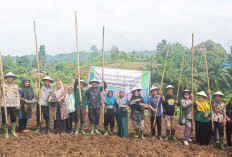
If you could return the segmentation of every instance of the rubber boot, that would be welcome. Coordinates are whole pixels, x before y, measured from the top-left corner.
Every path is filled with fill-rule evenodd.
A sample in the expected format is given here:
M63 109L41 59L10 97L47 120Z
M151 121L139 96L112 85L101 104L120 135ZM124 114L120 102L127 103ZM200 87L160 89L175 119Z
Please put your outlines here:
M85 135L86 134L84 130L84 124L82 122L81 127L81 131L82 135Z
M166 138L165 138L167 141L170 140L170 130L166 130Z
M99 125L95 124L95 130L94 128L95 133L100 135L101 134L98 130L98 126Z
M107 136L108 134L108 127L104 127L105 131L105 134L103 135Z
M139 138L143 139L144 141L145 138L143 132L143 130L140 130L140 133Z
M46 133L47 135L50 134L50 120L46 120Z
M224 136L220 136L219 139L220 145L220 149L223 150L225 149L223 145L224 143Z
M111 127L110 130L109 134L112 135L113 135L113 133L114 127Z
M4 134L5 138L9 138L8 130L8 126L7 128L6 124L4 124L3 127Z
M215 136L211 136L211 143L210 147L215 147L216 145L216 140Z
M33 133L37 133L41 132L41 124L37 122L37 128L35 132Z
M171 130L171 140L176 141L177 139L175 137L175 130Z
M94 134L94 124L91 124L91 134Z
M11 132L13 136L18 137L18 136L15 131L16 129L16 122L13 122L11 125Z
M139 136L139 129L135 129L136 133L134 136L136 138L140 137Z
M79 124L77 124L79 123L75 124L75 133L73 134L78 135L79 133Z

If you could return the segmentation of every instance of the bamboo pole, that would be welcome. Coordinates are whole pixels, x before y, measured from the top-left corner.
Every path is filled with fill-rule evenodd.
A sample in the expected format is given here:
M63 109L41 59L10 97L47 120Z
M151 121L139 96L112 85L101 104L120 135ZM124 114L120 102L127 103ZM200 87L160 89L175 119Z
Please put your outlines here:
M163 81L166 69L166 68L168 57L169 49L166 54L166 57L163 70L161 81L160 88L161 91L162 89ZM155 114L153 125L153 127L155 127L156 117L157 115L159 102L160 98L160 94L159 94L157 103L156 107L157 105L157 112Z
M3 69L2 60L1 49L0 52L0 61L1 71L2 85L2 92L4 105L5 117L6 122L6 126L8 126L8 120L7 113L6 102L5 98L6 100L5 95L5 85L4 80Z
M116 92L118 95L118 72L117 70L116 83Z
M38 81L39 95L39 111L40 119L39 119L41 123L42 117L42 116L41 112L42 114L41 109L41 90L40 75L40 64L39 60L38 45L37 39L36 28L36 24L34 20L34 31L35 39L36 51L37 63L38 77Z
M184 56L182 56L182 60L180 73L179 78L178 87L177 91L176 100L178 100L179 93L181 81L182 72L183 70L184 60ZM177 104L175 102L174 116L174 118L172 120L172 125L175 118L176 114L176 108Z
M104 34L105 28L103 25L103 31L102 46L102 101L103 113L102 111L103 115L103 126L104 124Z
M205 44L203 44L203 52L205 61L205 65L207 77L208 91L208 93L211 93L210 88L209 80L208 67L207 58L205 48ZM211 119L212 131L214 131L214 126L213 119L212 108L211 104L212 105L211 99L211 95L209 95L209 100L211 112Z
M77 17L77 13L75 10L75 23L76 37L76 41L77 55L77 68L78 82L79 95L80 99L80 106L82 106L82 96L80 82L80 70L79 55L79 51L78 36L78 30ZM75 86L74 88L76 88Z
M192 32L192 45L191 60L191 89L192 97L191 98L193 103L194 99L194 96L193 91L194 93L193 86L193 79L194 73L193 75L194 72L193 71L194 65L193 67L194 62L193 64L194 54L194 35ZM194 121L194 113L193 115L194 110L194 106L192 103L192 126L193 126ZM194 128L192 127L192 129Z

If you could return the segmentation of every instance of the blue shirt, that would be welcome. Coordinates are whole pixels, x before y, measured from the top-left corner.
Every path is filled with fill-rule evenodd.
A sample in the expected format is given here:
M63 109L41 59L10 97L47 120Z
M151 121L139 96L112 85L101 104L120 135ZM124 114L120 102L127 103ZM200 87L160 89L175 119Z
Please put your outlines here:
M154 96L149 96L148 99L148 105L151 105L155 110L157 107L157 101L159 96L157 94L154 98ZM161 116L163 112L162 103L162 99L160 95L160 98L158 106L157 116ZM155 112L153 112L150 108L149 112L150 110L150 116L155 116Z

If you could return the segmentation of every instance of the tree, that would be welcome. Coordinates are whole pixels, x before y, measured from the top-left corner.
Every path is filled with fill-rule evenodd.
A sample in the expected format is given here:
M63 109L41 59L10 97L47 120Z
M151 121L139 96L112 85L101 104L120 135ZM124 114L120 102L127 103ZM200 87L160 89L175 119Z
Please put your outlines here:
M28 68L32 67L32 62L31 58L27 55L22 56L17 58L17 64L20 66L24 66L22 67Z
M12 69L16 67L16 63L15 62L10 55L6 55L8 56L4 56L2 59L3 68L4 72L5 70L10 71L10 69Z
M129 59L129 55L124 51L122 53L121 51L120 58L120 59L127 60Z
M45 67L47 62L46 59L45 45L41 45L39 49L39 56L40 66L42 70L42 67Z
M120 59L119 58L120 53L119 52L118 47L114 45L114 47L113 45L110 51L111 55L110 57L112 62L113 61Z

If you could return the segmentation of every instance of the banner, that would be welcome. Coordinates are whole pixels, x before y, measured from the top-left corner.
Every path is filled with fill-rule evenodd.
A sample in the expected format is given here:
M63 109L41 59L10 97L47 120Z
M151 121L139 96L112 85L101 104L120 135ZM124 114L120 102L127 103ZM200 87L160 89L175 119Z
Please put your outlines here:
M125 90L126 97L129 99L130 99L132 95L131 92L134 87L137 87L142 89L142 91L140 92L145 101L147 102L147 97L149 96L150 78L150 72L148 71L133 70L125 69L121 69L104 67L104 77L106 84L107 82L107 87L106 91L111 90L115 91L114 92L114 96L117 97L118 92L121 90ZM94 78L101 82L102 80L102 67L92 66L90 68L89 80L91 80Z

